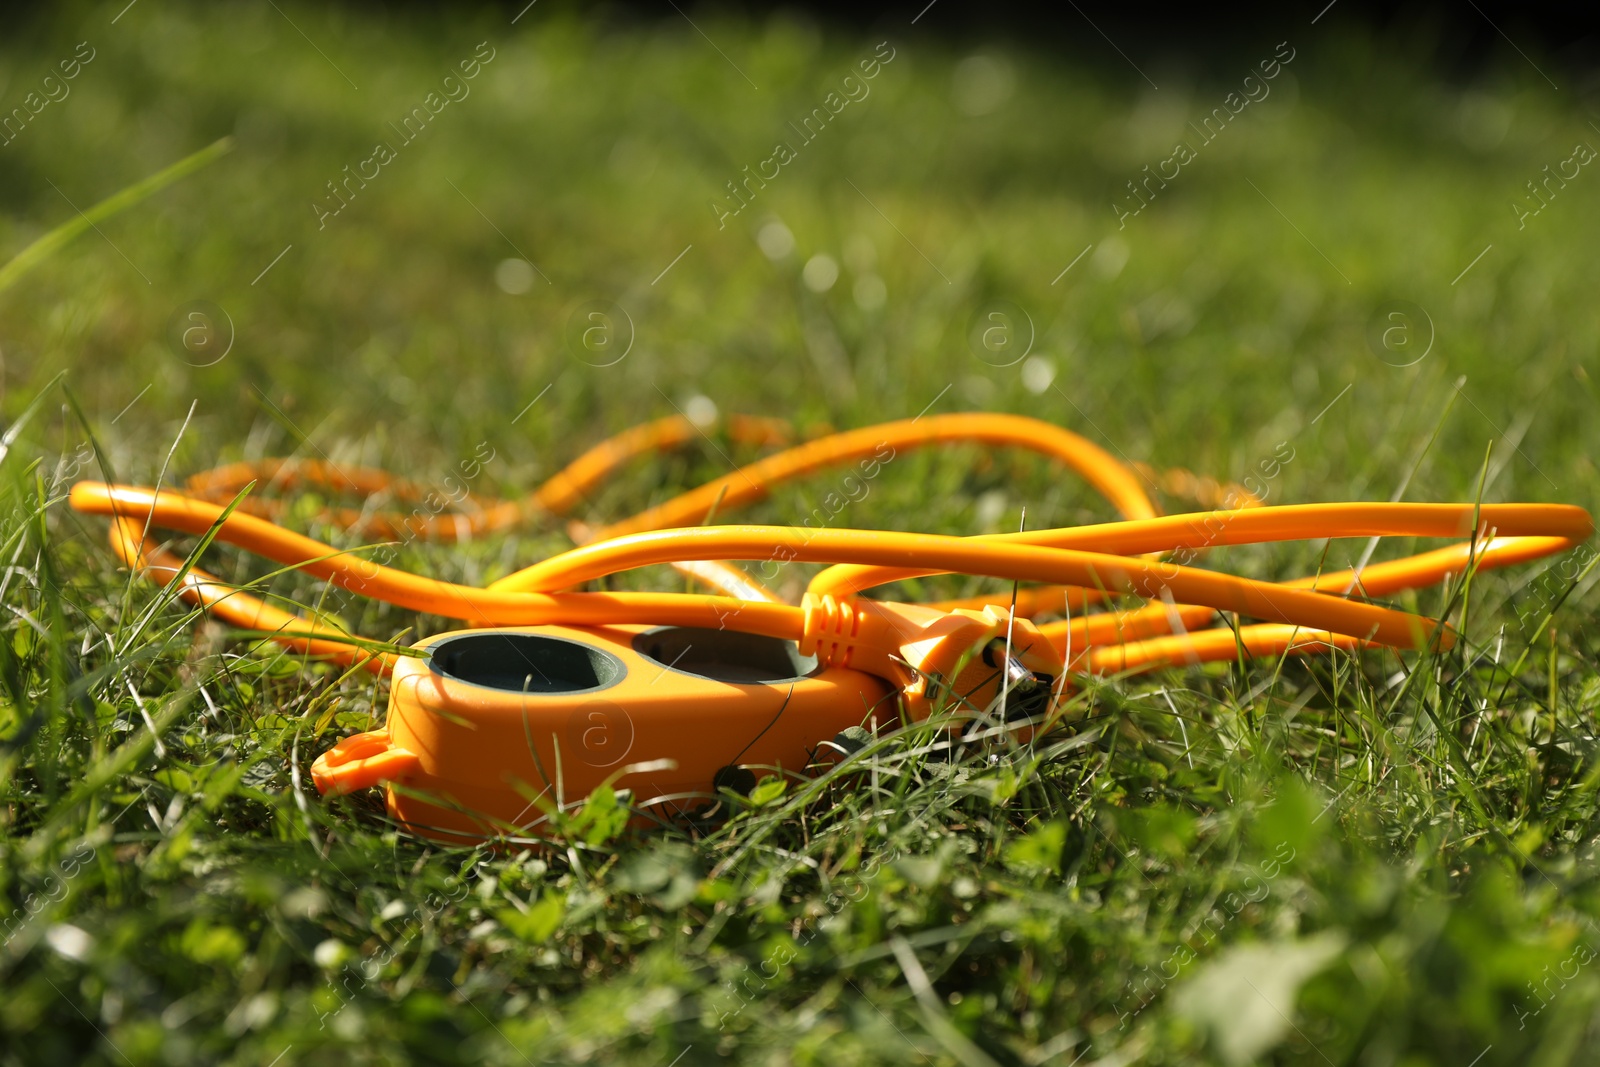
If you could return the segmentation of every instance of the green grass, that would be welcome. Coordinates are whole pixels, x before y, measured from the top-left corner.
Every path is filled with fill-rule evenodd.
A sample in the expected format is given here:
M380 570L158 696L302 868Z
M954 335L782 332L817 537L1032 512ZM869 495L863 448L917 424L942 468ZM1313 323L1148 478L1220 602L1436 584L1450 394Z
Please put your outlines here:
M1240 479L1289 442L1272 500L1461 500L1482 499L1598 503L1593 250L1600 241L1600 180L1586 167L1522 230L1511 205L1527 183L1596 139L1574 78L1537 55L1558 93L1515 53L1467 86L1442 81L1424 31L1384 44L1297 16L1186 72L1141 60L1160 91L1086 37L1084 62L1000 49L1000 75L931 39L894 36L894 61L724 230L707 204L890 34L853 38L782 18L748 25L702 15L645 27L583 20L560 9L416 19L290 5L79 7L0 43L0 103L12 108L85 38L95 58L1 153L0 259L227 134L235 151L78 234L0 291L6 423L38 403L0 463L0 910L0 1063L1157 1063L1512 1064L1590 1061L1600 1025L1596 870L1595 605L1587 553L1397 600L1412 610L1450 611L1468 639L1445 657L1340 656L1102 681L1080 694L1084 725L1030 750L940 754L919 731L881 740L857 763L701 832L629 837L596 808L567 828L572 846L540 855L448 850L393 831L372 796L321 803L305 776L319 750L382 717L383 687L260 648L132 581L107 550L104 526L64 507L70 481L107 472L146 485L240 457L289 454L384 466L435 485L486 441L496 452L476 490L523 493L601 436L705 395L721 408L848 427L935 410L1007 410L1059 422L1138 460ZM958 533L1109 518L1094 496L1033 458L962 450L897 458L839 524ZM1287 36L1297 53L1284 74L1120 233L1109 204ZM486 39L496 53L470 86L320 231L314 201ZM570 544L554 527L457 547L406 543L397 566L480 584ZM728 469L708 446L644 464L594 496L578 518L616 519ZM452 624L351 598L289 574L270 586L376 640L413 640ZM996 299L1026 308L1037 329L1032 368L987 366L968 347L968 323ZM574 309L597 299L625 307L637 334L627 359L606 369L575 359L565 339ZM1274 578L1354 561L1363 543L1212 552L1208 564ZM1368 344L1400 300L1425 308L1436 337L1425 359L1397 369ZM174 313L202 299L224 310L234 344L215 365L168 343ZM825 476L747 511L757 521L798 522L829 489ZM496 287L497 264L525 254L542 272L520 296ZM263 562L213 547L205 565L233 581L261 578ZM755 237L775 217L793 233L795 252L770 260ZM802 284L802 264L821 252L841 265L826 293ZM992 587L952 578L900 590L922 598ZM344 544L305 500L291 522ZM984 115L973 111L1007 70L1015 90ZM623 584L682 588L654 570Z

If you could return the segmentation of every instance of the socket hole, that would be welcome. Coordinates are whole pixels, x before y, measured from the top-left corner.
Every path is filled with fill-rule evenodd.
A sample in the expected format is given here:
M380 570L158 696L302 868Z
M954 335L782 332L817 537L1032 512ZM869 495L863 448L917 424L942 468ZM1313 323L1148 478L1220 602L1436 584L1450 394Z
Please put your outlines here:
M627 669L619 658L596 647L565 639L525 633L485 631L450 637L432 647L429 663L434 671L457 680L494 689L541 694L572 693L607 688L624 678Z
M635 638L634 647L640 654L672 670L724 682L754 684L796 680L814 672L818 665L816 657L801 657L794 642L762 635L706 628L668 627L643 632Z

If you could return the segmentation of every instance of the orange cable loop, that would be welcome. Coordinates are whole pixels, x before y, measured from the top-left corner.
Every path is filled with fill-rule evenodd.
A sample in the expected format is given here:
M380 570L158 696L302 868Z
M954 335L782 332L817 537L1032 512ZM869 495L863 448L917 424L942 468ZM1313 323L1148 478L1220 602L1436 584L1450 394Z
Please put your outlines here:
M73 486L69 502L79 511L109 516L112 548L125 563L164 585L175 580L185 561L144 537L145 525L200 535L222 520L216 538L363 595L478 626L646 624L730 629L815 644L820 626L866 617L848 604L865 589L919 576L956 573L1046 584L1019 591L1016 616L1067 615L1037 631L1073 653L1071 668L1093 672L1142 670L1249 655L1271 655L1376 644L1405 649L1450 646L1456 634L1439 621L1369 602L1371 598L1436 583L1470 565L1499 568L1567 550L1593 534L1589 513L1570 505L1347 503L1268 506L1234 483L1122 462L1077 434L1035 419L1006 414L967 413L928 416L828 434L786 448L621 521L593 530L590 541L480 588L440 581L378 564L361 551L341 550L276 525L283 501L247 495L224 521L222 505L255 482L285 489L307 486L407 504L438 497L424 486L371 468L341 468L331 462L275 459L230 464L191 477L186 493L85 481ZM905 450L952 443L1015 447L1043 454L1078 474L1125 518L1089 526L967 537L871 530L753 525L694 526L762 498L782 483L846 464L873 478ZM680 415L631 427L591 448L521 501L493 501L461 490L452 509L430 514L328 507L322 517L367 537L460 540L568 513L604 480L638 457L691 444L706 431ZM1277 582L1248 579L1189 566L1196 552L1218 546L1335 537L1474 538L1468 541L1351 571ZM183 578L180 596L239 627L268 631L286 648L386 674L395 657L351 646L341 630L282 609L194 567ZM722 595L567 591L598 578L652 564L671 564ZM741 559L830 564L809 583L806 609L791 605L731 563ZM730 439L754 447L786 445L796 436L784 420L735 415L723 422ZM1161 516L1145 491L1146 483L1211 504L1234 501L1236 509ZM918 609L1007 611L1010 594L990 594ZM1156 603L1086 615L1087 607L1133 594ZM1257 624L1209 629L1219 610L1262 620ZM1186 552L1182 563L1162 557Z

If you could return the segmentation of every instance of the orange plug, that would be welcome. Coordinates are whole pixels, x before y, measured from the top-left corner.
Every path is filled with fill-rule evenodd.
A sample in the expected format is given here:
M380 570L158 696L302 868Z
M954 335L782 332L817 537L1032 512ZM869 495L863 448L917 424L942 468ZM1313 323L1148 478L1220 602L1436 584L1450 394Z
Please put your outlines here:
M918 722L941 710L956 718L992 718L996 721L1044 720L1051 712L1064 664L1053 645L1029 619L1011 618L1000 607L946 610L910 604L833 597L807 593L802 600L805 632L798 649L827 663L864 671L897 683L909 718Z

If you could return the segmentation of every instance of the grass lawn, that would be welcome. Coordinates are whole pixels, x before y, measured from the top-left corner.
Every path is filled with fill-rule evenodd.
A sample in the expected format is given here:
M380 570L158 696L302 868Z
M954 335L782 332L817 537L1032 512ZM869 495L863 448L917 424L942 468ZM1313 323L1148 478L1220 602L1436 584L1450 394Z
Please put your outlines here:
M430 486L490 448L477 493L521 495L608 433L681 409L717 408L845 429L930 411L1003 410L1057 422L1130 459L1230 480L1273 467L1268 501L1600 501L1595 248L1600 246L1599 138L1577 74L1515 54L1454 84L1420 28L1379 43L1329 17L1249 27L1228 58L1131 64L1086 31L1080 56L957 48L898 24L869 35L823 30L794 17L606 22L555 9L409 16L296 4L76 5L0 38L0 104L24 110L0 151L0 262L75 219L83 232L0 276L0 544L0 1063L981 1064L1315 1063L1458 1067L1595 1061L1600 1032L1600 889L1595 852L1600 700L1591 553L1477 576L1465 603L1439 588L1396 598L1397 607L1450 615L1468 638L1440 657L1376 652L1196 668L1085 684L1080 725L1032 749L932 759L925 730L881 740L859 769L771 795L701 833L630 835L591 810L547 853L450 849L395 831L373 794L323 803L305 776L315 754L382 719L386 687L245 639L133 578L64 495L80 477L166 485L223 461L283 455L389 468ZM1033 456L958 448L897 458L834 525L972 535L1112 519L1092 491ZM720 439L632 467L575 513L590 523L622 518L760 454ZM478 585L572 545L553 523L461 546L406 542L395 566ZM373 639L413 641L457 624L356 598L290 572L266 584ZM1271 579L1354 565L1365 541L1214 550L1205 565ZM79 213L228 135L231 151L85 227ZM597 302L626 312L627 357L606 365L573 342ZM1002 305L1032 325L1027 358L984 351L970 328ZM826 477L784 488L740 518L798 524L832 487ZM912 600L995 591L1000 584L948 577L885 591ZM214 546L203 565L234 582L266 578L270 564ZM347 546L308 493L284 522ZM624 577L621 588L683 589L660 567ZM796 595L813 569L795 564L778 584ZM1374 560L1430 546L1383 542Z

